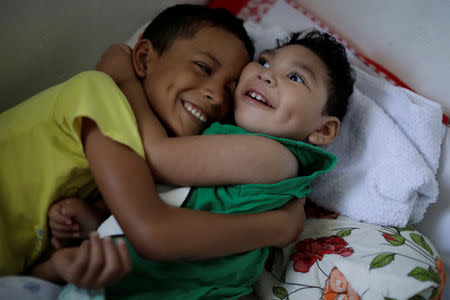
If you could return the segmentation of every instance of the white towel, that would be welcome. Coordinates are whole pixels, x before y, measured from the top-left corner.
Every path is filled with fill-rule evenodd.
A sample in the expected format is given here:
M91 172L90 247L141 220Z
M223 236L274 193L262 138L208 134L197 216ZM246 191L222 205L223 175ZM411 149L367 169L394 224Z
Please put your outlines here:
M436 174L439 163L440 149L445 128L441 123L442 109L439 105L405 89L394 86L386 81L368 74L355 66L356 76L355 90L350 100L347 114L343 122L337 140L324 148L338 157L338 164L331 172L320 177L312 186L311 200L323 207L358 220L383 225L403 226L409 223L417 223L422 219L428 205L436 201L438 194Z
M438 188L436 177L441 147L445 129L441 122L442 110L440 105L403 88L397 87L378 75L360 61L352 52L348 52L350 62L356 73L355 89L349 103L348 112L343 122L337 139L330 145L323 148L338 156L338 163L330 173L321 176L312 185L311 200L323 207L358 220L383 225L403 226L409 223L417 223L422 219L428 205L437 200ZM311 22L291 28L290 23L279 26L284 22L271 23L267 15L262 23L246 22L245 26L254 40L257 53L265 49L274 47L277 38L285 40L291 31L311 29Z

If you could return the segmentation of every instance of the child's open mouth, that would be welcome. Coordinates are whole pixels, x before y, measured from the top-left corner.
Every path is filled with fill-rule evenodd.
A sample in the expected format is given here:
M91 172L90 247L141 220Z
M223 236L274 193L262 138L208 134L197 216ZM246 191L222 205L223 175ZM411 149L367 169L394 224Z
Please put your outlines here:
M261 104L262 104L271 108L273 108L273 107L269 101L262 95L257 92L253 91L249 91L246 93L246 97L247 96Z
M208 120L208 118L206 114L198 107L186 101L182 101L183 104L186 110L193 116L202 123L205 124Z

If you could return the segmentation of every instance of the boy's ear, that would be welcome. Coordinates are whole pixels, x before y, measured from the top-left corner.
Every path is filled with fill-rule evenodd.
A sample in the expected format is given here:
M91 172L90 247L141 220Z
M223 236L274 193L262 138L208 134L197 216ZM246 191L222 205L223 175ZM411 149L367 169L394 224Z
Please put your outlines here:
M133 66L138 77L143 78L147 75L148 68L150 63L154 57L156 53L153 47L151 42L147 39L140 39L136 44L133 50L132 56L132 60Z
M307 138L309 143L316 145L325 145L329 144L335 140L337 136L340 125L340 122L338 118L334 116L326 116L324 121L321 127L315 131L310 134Z

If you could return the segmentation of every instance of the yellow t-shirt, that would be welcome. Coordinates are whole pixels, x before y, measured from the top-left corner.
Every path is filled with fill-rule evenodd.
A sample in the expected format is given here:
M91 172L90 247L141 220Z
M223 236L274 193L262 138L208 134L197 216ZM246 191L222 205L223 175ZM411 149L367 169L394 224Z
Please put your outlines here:
M44 253L48 244L47 215L49 207L54 201L71 196L87 198L95 192L96 188L83 148L81 138L82 118L87 117L95 121L104 135L131 148L144 158L144 151L133 112L126 98L111 78L104 73L93 71L87 71L79 74L67 81L46 90L5 112L0 114L0 275L17 274L32 264Z

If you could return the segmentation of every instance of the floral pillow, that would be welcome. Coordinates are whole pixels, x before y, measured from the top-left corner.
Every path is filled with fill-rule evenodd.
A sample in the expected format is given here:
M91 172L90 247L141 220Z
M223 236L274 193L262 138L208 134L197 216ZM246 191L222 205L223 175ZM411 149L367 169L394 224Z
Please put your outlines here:
M346 217L333 214L325 217L322 210L321 216L312 217L310 213L301 239L289 247L274 250L271 257L267 262L265 270L255 288L256 294L262 299L356 299L430 299L437 300L442 298L446 280L443 264L434 246L422 235L410 226L402 228L377 226L355 221Z

